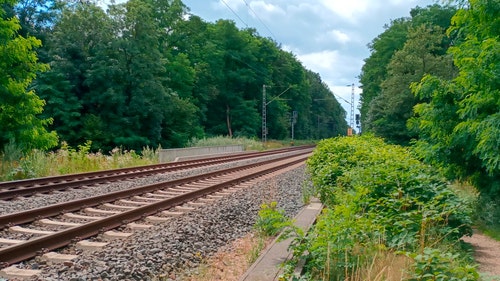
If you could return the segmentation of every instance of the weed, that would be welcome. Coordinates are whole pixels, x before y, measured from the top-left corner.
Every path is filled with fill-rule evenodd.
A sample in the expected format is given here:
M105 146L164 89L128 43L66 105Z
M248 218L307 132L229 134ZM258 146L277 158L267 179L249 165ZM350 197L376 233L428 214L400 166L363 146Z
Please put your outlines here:
M261 205L261 208L258 213L258 218L254 226L260 235L266 237L274 236L281 232L284 228L293 226L293 222L286 217L283 210L277 210L277 202L274 201L268 204L265 203Z

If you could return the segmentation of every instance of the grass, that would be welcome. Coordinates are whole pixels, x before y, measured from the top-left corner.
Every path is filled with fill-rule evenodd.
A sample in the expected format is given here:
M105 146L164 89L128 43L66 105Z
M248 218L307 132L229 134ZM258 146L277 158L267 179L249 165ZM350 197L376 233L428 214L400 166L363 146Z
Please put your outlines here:
M16 180L39 177L54 176L75 173L88 172L137 166L154 164L158 163L158 149L152 149L146 146L139 154L132 150L124 150L117 147L108 153L96 152L91 152L90 147L91 143L87 142L86 144L73 148L64 143L61 146L57 151L46 152L38 150L34 150L24 153L13 145L9 145L0 156L0 181Z
M240 278L252 264L259 255L261 250L265 248L272 240L272 238L264 239L258 234L253 232L248 234L240 239L234 241L225 249L219 251L210 257L206 258L195 270L191 270L191 274L186 275L185 273L171 274L157 277L155 280L169 280L168 277L174 277L180 280L191 281L211 281L216 280L235 281L240 279Z
M154 164L158 164L158 155L160 147L155 148L144 147L140 153L132 150L125 150L121 148L116 148L108 152L94 152L90 151L91 143L90 141L76 147L71 147L63 142L58 150L47 152L38 150L34 150L27 152L23 152L19 146L12 142L6 145L0 155L0 181L5 181L25 179L39 177L54 176L73 173L78 173ZM245 150L263 151L264 150L285 147L291 145L286 141L269 141L264 144L258 140L238 137L232 138L219 136L210 138L198 139L193 139L189 144L190 147L236 145L243 145Z
M496 198L492 198L488 196L483 195L468 182L455 182L449 186L458 194L458 196L467 202L472 206L474 206L473 215L474 226L486 235L500 242L500 200Z
M207 138L199 139L192 139L187 146L192 147L218 146L235 145L243 145L244 150L254 150L261 151L267 149L260 140L251 139L239 137L235 137L231 138L222 136L218 136L216 137Z

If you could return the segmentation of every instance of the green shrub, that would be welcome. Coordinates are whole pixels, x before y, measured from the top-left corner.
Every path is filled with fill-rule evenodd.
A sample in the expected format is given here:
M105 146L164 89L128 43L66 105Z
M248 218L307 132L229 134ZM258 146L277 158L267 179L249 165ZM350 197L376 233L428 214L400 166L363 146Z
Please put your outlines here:
M277 202L274 201L268 204L265 203L261 205L261 208L258 213L258 217L257 221L254 226L259 233L264 236L274 236L278 234L287 227L293 226L293 222L288 218L285 215L284 211L277 209Z
M382 140L369 135L360 137L348 137L325 140L319 143L313 155L308 161L308 169L322 201L328 209L318 218L316 227L307 236L303 246L296 246L295 251L305 256L308 261L305 267L308 275L313 279L334 280L352 280L353 276L357 276L357 280L363 280L359 272L365 272L364 268L369 267L381 250L391 253L402 251L406 253L422 253L426 249L438 245L456 243L463 235L471 234L470 205L463 201L448 187L447 183L428 166L421 163L405 148L398 146L385 144ZM452 263L446 269L453 272L468 272L464 276L474 276L475 268ZM449 247L450 251L437 258L446 260L447 255L456 256ZM439 279L414 279L418 280L441 280ZM436 267L436 275L441 270ZM416 254L415 263L419 262Z
M423 253L412 253L408 255L416 261L413 265L413 272L410 276L409 280L412 281L437 280L455 281L472 280L479 280L479 275L476 270L475 267L467 264L462 265L460 255L442 251L442 249L429 248L425 248Z

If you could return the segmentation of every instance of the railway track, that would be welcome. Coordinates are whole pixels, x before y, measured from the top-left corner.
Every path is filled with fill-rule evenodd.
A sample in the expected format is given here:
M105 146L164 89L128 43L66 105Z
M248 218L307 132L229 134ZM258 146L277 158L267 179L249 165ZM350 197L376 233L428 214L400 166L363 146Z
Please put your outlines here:
M305 147L294 147L261 152L241 153L237 154L193 160L169 163L126 168L94 172L83 173L49 177L14 181L0 182L0 200L10 200L20 197L28 197L37 194L49 193L55 191L63 191L72 188L79 188L86 186L147 176L155 174L164 173L188 169L192 169L209 165L215 165L227 162L249 159L299 150Z
M196 201L211 201L207 196L235 185L290 166L305 161L313 148L302 148L301 151L275 159L190 177L138 187L126 190L25 211L6 215L0 216L1 244L12 245L0 249L0 262L3 267L31 258L48 251L60 248L86 238L118 228L132 228L131 223L140 220L160 221L168 219L168 216L173 214L172 209L188 203L197 205ZM21 237L29 239L17 239Z

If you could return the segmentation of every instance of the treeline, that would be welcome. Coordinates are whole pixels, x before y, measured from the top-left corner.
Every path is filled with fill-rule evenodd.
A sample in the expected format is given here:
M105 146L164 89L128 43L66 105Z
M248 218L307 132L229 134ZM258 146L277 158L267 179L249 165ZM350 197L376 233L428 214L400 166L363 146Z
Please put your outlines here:
M10 32L0 43L18 44L22 37L33 44L16 50L30 56L32 67L20 67L18 71L28 73L17 77L11 71L24 62L19 58L8 64L0 64L2 116L7 110L13 112L12 117L0 117L1 128L0 147L12 141L26 148L50 148L63 141L74 147L91 139L93 149L109 150L115 147L139 150L146 146L183 147L190 139L219 135L261 138L263 85L266 85L268 139L285 139L290 137L292 122L296 139L317 139L346 134L347 128L346 113L318 74L305 69L294 55L281 49L272 39L262 37L253 29L238 29L233 21L221 20L209 24L197 16L189 15L189 9L179 0L130 0L126 3L110 5L106 11L92 1L26 0L1 0L1 37ZM9 77L21 84L17 93L24 98L16 99L4 77ZM294 111L298 112L296 122L291 121ZM287 90L279 99L272 99Z
M443 6L435 5L424 8L416 8L411 11L411 17L394 20L385 28L387 29L370 43L371 55L366 59L360 78L363 89L361 100L362 130L383 137L388 142L405 145L413 144L422 158L441 169L452 179L470 180L485 193L500 195L500 7L500 2L487 0L458 1L457 6Z

